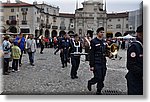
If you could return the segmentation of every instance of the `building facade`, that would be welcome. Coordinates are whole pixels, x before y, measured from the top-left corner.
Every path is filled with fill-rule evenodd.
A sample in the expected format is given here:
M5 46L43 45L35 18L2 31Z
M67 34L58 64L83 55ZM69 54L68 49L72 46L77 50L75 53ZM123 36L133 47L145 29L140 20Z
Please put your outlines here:
M74 33L74 14L69 14L59 13L59 7L57 7L43 3L41 4L36 3L38 2L33 2L33 4L30 4L19 1L15 2L17 3L12 3L8 2L4 3L1 3L1 7L0 11L3 15L0 16L2 24L1 27L1 31L5 33L7 32L16 33L22 32L26 34L35 34L36 38L37 37L42 34L43 35L46 37L51 37L58 36L64 33L64 31L69 33L72 34Z
M129 21L128 23L128 14L130 13L127 12L123 12L125 13L115 13L107 14L107 29L106 36L107 38L112 37L116 37L121 35L122 37L126 31L127 32L129 28L128 25Z
M142 20L142 15L144 14L140 13L135 14L135 11L131 12L113 13L107 13L106 7L106 3L107 2L103 3L103 0L87 0L82 3L83 7L84 8L76 8L75 13L76 14L60 13L59 14L59 9L61 9L57 6L53 6L49 4L45 3L39 4L37 2L33 2L33 4L29 4L18 0L17 1L16 3L12 3L11 4L9 0L5 3L1 3L1 7L0 11L3 15L0 16L0 19L2 23L1 28L0 28L2 32L8 32L17 33L21 32L26 33L30 33L35 34L36 38L37 37L42 34L46 37L52 37L61 35L65 32L69 33L71 35L75 33L77 33L81 36L85 36L89 32L92 36L96 36L96 29L99 27L103 27L105 28L105 32L104 36L108 38L111 37L119 36L123 36L125 32L131 31L135 31L135 28L140 24L134 24L137 23ZM142 2L141 4L140 9L141 12L142 10ZM141 18L140 17L138 21L139 14Z
M83 36L85 35L89 32L93 32L94 35L96 35L96 29L99 27L104 27L106 31L107 18L106 9L104 9L104 7L103 0L87 0L89 1L85 1L82 3L83 7L84 8L80 8L75 11L75 31L79 33L79 34Z

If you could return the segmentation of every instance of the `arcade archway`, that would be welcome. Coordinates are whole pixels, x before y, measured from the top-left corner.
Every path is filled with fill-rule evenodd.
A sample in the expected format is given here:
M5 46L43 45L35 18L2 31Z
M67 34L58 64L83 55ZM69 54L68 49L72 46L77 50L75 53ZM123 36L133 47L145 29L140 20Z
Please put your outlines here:
M58 31L54 30L51 32L51 37L54 38L52 37L57 37L57 32Z
M50 34L49 30L47 30L49 29L45 30L45 37L48 38L49 38Z
M60 31L59 34L59 36L63 36L66 32L64 31Z

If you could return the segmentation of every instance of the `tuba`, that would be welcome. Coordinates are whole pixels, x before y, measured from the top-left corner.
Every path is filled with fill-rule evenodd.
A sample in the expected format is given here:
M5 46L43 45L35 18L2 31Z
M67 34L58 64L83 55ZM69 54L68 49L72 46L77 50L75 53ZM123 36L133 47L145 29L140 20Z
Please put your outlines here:
M116 55L117 55L119 49L119 45L118 47L115 43L113 43L109 46L108 44L107 47L106 51L107 50L106 52L106 56L110 58L111 58Z

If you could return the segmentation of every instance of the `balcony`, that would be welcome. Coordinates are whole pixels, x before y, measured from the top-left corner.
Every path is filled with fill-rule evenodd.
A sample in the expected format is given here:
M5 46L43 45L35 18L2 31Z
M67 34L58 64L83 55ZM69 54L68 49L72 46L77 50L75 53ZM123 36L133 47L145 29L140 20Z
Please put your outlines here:
M45 23L41 23L41 28L45 28L46 26L46 24Z
M27 21L24 21L23 19L22 24L23 25L27 25Z

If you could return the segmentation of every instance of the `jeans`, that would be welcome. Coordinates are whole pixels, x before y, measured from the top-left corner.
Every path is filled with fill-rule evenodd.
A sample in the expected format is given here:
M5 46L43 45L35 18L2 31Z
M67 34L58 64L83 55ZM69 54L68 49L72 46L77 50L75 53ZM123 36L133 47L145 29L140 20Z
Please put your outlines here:
M12 66L12 70L13 68L16 72L18 69L18 65L19 59L13 59Z
M34 52L28 52L30 64L33 64L34 62Z
M9 68L9 58L4 58L4 62L3 69L3 73L8 72Z

